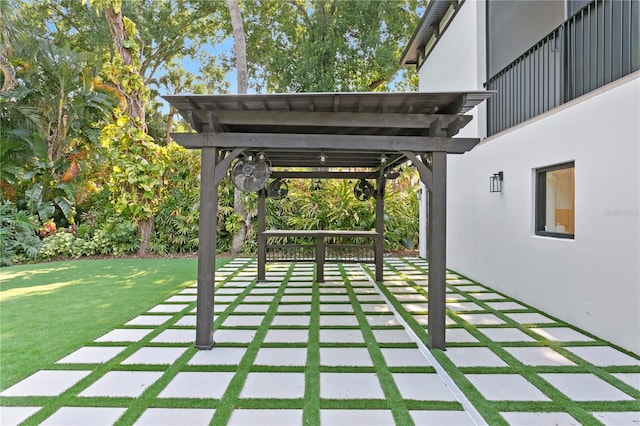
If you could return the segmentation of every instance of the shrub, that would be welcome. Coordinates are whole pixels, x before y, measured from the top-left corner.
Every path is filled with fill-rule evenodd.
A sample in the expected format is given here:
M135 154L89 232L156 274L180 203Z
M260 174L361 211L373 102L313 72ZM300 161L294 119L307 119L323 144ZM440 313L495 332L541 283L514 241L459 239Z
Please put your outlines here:
M71 257L78 258L84 255L88 255L92 254L90 248L89 243L81 238L78 238L69 232L57 232L57 233L49 236L44 239L42 243L42 247L38 256L43 259L49 259L60 256L65 257Z
M37 235L38 227L36 218L29 215L26 211L18 210L13 203L4 200L0 205L0 266L7 266L17 262L36 258L40 249L41 242Z

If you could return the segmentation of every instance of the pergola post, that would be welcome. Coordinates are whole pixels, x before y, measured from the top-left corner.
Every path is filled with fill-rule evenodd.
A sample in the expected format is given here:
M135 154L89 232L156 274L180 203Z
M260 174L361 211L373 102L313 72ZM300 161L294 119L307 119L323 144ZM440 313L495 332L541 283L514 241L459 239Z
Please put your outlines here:
M429 193L428 249L429 259L428 282L428 348L433 349L445 350L445 344L446 294L446 186L447 164L447 152L433 152L431 161L432 183Z
M218 198L218 186L215 179L216 167L218 159L218 149L214 147L201 148L201 178L200 201L198 264L197 301L196 336L195 348L209 350L214 346L213 333L214 297L217 226Z
M386 183L384 176L378 179L378 187L376 193L375 222L375 228L378 235L375 237L375 279L378 283L384 281L383 266L384 244L384 191Z
M263 234L266 228L266 190L264 189L258 191L258 281L262 282L266 280L266 238Z

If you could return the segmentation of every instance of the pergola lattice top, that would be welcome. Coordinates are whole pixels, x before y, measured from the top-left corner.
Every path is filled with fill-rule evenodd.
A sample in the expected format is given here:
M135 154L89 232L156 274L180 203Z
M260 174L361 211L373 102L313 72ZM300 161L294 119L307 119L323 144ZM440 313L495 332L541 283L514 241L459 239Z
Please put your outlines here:
M187 134L173 135L180 145L189 148L200 148L204 146L216 146L222 148L263 149L274 167L319 167L317 159L321 152L325 153L328 168L377 168L380 164L380 157L383 153L390 158L389 165L403 159L399 151L423 152L444 151L451 153L463 153L473 148L479 141L474 138L451 138L472 119L464 114L490 96L490 92L461 92L427 93L412 92L408 93L322 93L219 95L176 95L163 97L172 104L197 132L216 135L210 138Z

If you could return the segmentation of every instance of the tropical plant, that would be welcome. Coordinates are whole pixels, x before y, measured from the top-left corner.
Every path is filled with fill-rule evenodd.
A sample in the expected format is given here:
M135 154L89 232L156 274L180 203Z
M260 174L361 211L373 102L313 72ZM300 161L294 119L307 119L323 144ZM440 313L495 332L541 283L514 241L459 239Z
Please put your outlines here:
M0 204L0 266L5 266L10 265L17 261L37 258L41 243L37 233L38 228L36 219L23 210L18 210L13 202L3 201Z

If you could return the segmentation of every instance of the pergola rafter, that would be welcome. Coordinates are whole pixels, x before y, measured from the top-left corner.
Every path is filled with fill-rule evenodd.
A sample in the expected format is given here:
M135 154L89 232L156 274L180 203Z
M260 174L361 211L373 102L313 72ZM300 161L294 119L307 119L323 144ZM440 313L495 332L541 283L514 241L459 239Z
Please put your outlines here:
M217 188L233 161L241 155L264 154L272 166L272 177L322 179L375 179L377 183L376 197L376 281L383 281L382 254L384 203L384 190L388 173L410 160L416 167L429 192L428 244L429 248L429 317L429 348L445 349L446 207L446 154L462 154L472 149L480 141L475 138L453 138L472 119L466 113L490 96L490 92L449 92L444 93L316 93L249 95L186 95L164 96L199 133L171 134L178 144L187 148L200 149L202 163L199 237L196 347L209 350L213 345L213 315L218 197ZM261 190L258 202L258 233L264 232L266 224L265 193ZM261 250L259 257L259 275L263 275L265 258Z

